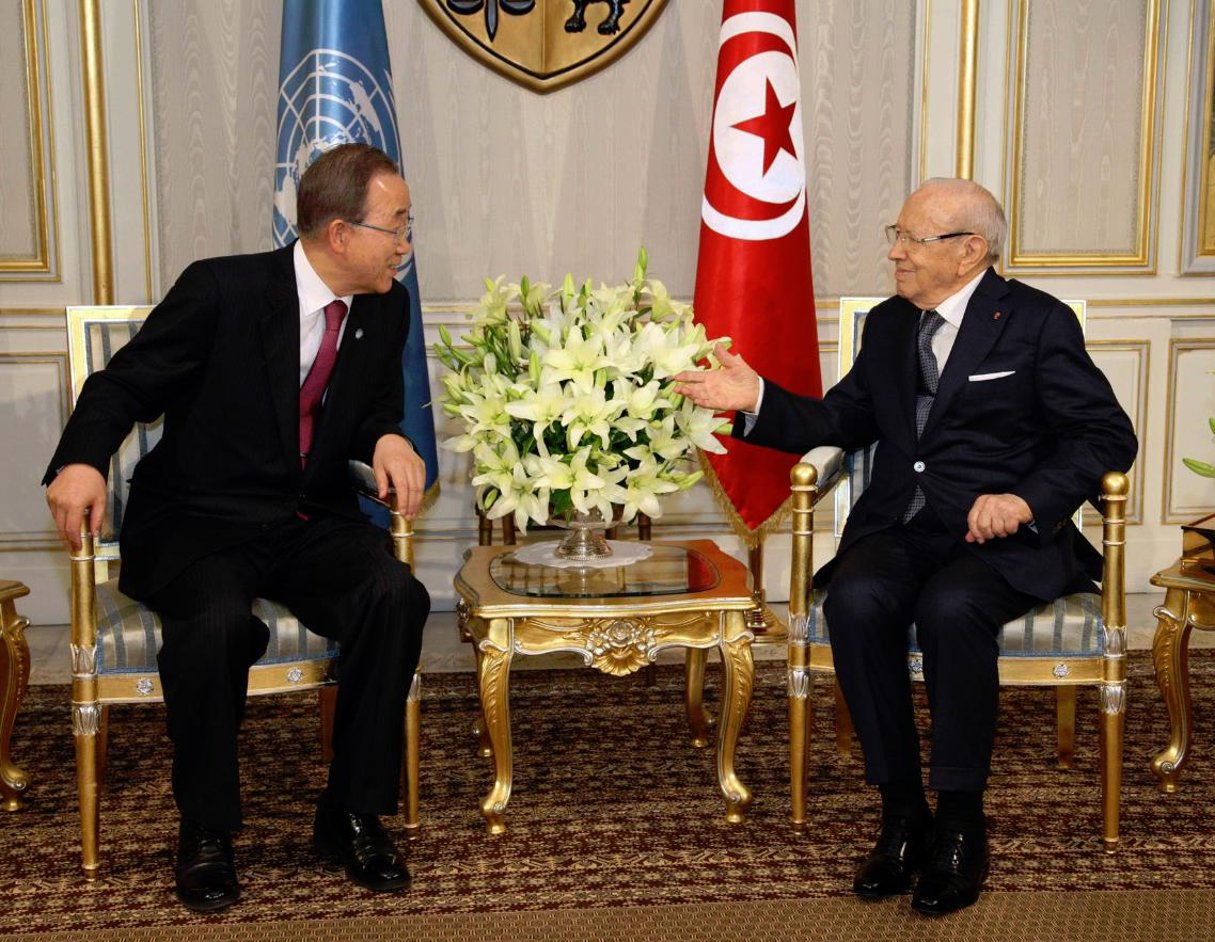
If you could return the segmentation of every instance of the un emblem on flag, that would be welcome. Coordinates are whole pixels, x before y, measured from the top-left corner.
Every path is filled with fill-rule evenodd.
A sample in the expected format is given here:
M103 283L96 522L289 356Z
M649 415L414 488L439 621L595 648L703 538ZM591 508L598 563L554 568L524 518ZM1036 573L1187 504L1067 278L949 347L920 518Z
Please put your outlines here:
M363 142L378 148L396 159L400 151L391 76L385 71L379 76L356 58L338 50L312 49L286 75L279 89L277 142L273 222L275 245L283 246L296 236L295 213L297 187L301 174L317 156L336 145L349 142Z
M606 67L639 41L666 6L667 0L419 0L420 4L443 31L466 52L490 68L536 92L546 93L580 80Z

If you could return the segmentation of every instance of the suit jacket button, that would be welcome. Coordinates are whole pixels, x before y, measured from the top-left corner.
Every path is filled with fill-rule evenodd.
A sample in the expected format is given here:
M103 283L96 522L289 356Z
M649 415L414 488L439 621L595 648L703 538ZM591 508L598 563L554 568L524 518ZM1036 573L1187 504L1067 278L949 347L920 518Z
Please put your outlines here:
M925 470L926 466L923 461L916 461L913 465L913 470L917 473L921 473Z

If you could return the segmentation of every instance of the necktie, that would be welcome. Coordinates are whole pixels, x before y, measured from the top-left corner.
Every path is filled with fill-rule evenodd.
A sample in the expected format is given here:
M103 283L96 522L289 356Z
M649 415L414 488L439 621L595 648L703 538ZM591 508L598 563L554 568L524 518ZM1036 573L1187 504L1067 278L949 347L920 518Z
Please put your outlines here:
M339 332L347 310L345 302L335 299L324 307L325 329L317 355L300 389L299 435L301 465L306 464L313 440L315 421L320 411L321 403L336 362Z
M932 349L932 339L944 323L944 319L936 310L924 312L919 325L917 336L917 345L919 365L919 380L916 397L916 412L915 417L917 439L922 433L934 401L939 379L938 363ZM902 517L904 523L910 521L926 503L922 488L917 483L913 496Z

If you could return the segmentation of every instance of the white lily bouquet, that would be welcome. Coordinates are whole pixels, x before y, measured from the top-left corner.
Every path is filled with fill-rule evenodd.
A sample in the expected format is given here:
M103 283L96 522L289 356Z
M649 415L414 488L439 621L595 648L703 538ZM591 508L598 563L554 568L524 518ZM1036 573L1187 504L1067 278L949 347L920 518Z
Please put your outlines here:
M646 277L647 254L641 249L632 279L623 285L594 287L589 279L579 287L568 274L559 290L523 277L518 284L486 279L486 293L472 314L473 328L458 346L443 327L434 352L449 371L444 375L443 410L464 421L466 432L445 441L447 448L472 453L478 505L492 520L512 514L524 532L529 521L545 525L551 515L566 519L598 512L601 520L630 522L640 511L655 519L662 515L660 496L690 488L704 473L690 467L694 447L721 454L726 449L714 435L729 428L716 414L675 393L673 376L705 359L716 365L702 326L693 323L691 306L672 300L661 282Z

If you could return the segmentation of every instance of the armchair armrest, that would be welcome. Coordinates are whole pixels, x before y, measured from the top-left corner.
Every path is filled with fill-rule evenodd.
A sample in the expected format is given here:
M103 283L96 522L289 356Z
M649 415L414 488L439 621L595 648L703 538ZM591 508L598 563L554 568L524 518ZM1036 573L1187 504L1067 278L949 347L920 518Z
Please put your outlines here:
M844 452L840 447L824 445L816 447L805 454L801 459L800 463L812 466L816 471L816 482L817 492L815 503L829 492L838 482L843 471Z
M414 568L414 532L412 520L407 519L395 509L394 493L391 488L386 499L380 499L373 469L364 462L352 459L348 463L348 471L352 484L360 495L388 509L390 513L390 529L396 558Z

